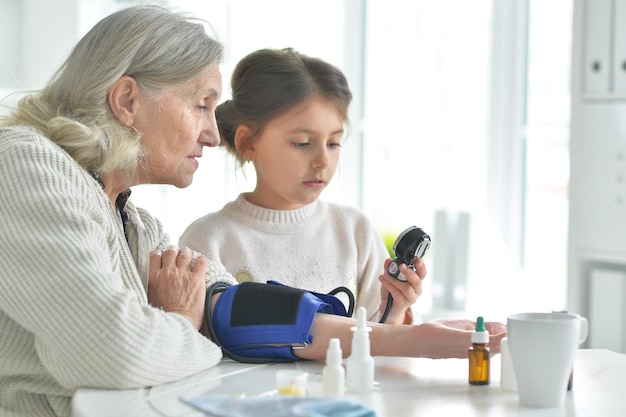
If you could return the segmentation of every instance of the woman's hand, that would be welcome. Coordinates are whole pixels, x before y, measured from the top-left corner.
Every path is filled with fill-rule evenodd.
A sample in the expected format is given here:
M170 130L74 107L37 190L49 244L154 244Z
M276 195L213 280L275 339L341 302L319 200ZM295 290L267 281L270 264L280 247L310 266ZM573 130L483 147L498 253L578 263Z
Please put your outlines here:
M164 251L157 250L151 253L150 258L148 289L148 300L151 305L166 311L180 314L187 318L196 329L200 330L204 320L204 304L206 295L205 276L208 265L208 258L201 256L192 261L192 251L188 248L178 249L172 246Z
M424 262L419 258L417 258L414 265L415 271L403 264L400 265L400 272L407 280L406 282L394 278L388 274L387 270L392 261L391 259L387 259L384 264L385 272L378 277L381 284L381 300L380 311L382 315L387 305L387 300L390 294L393 298L393 305L385 322L389 324L411 324L412 318L409 307L414 304L422 292L422 281L425 277L427 272Z

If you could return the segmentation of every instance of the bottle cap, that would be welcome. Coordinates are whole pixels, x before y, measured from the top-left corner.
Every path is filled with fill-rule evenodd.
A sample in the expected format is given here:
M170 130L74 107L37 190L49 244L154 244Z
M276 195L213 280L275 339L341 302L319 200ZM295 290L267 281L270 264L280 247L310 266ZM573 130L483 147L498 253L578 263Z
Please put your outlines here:
M478 343L487 344L489 341L489 334L485 327L484 323L484 319L482 316L478 316L476 323L476 327L475 330L472 334L472 343Z
M364 333L366 334L372 330L371 327L367 326L367 312L365 308L361 306L357 310L356 318L357 320L357 325L351 327L352 332Z
M331 338L329 344L326 354L326 363L332 366L341 365L342 359L342 351L340 346L340 342L338 338Z

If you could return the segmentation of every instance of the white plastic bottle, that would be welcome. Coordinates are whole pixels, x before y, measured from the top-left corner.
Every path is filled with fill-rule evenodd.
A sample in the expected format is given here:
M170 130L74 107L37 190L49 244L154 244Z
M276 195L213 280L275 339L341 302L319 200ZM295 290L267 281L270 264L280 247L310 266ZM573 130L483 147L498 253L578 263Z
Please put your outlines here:
M350 392L359 393L370 392L373 390L374 376L374 361L370 353L370 344L369 333L372 329L366 325L366 311L364 307L359 307L357 311L357 326L352 327L353 335L351 353L346 362L347 368L346 372L347 376L347 390Z
M503 390L512 391L517 391L517 384L514 370L511 356L508 344L508 338L504 337L506 338L501 339L501 370L500 385Z
M342 365L342 352L339 339L335 338L332 338L329 343L326 355L326 364L323 370L323 395L336 396L341 396L344 394L345 384L345 371Z

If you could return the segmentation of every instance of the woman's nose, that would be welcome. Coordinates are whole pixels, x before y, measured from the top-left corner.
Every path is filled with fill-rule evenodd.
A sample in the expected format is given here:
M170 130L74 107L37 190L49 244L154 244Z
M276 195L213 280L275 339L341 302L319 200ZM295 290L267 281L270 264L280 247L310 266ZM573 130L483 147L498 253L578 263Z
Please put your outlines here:
M219 131L214 113L213 112L207 121L205 126L200 135L199 141L206 146L213 147L220 145L220 136Z

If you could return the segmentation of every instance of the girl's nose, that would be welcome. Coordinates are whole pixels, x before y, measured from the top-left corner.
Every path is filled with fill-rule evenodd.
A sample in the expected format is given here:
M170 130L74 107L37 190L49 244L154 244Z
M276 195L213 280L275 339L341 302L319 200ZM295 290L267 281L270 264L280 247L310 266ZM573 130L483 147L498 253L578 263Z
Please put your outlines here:
M312 162L313 167L318 168L324 168L330 165L330 159L328 153L328 152L325 147L324 149L319 151L316 155L316 156Z

